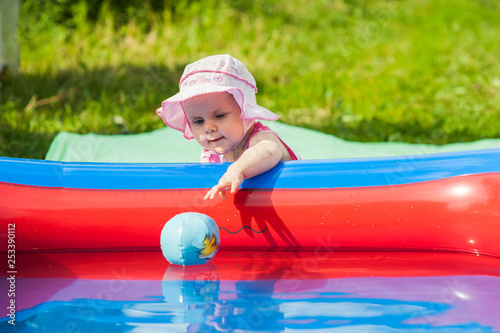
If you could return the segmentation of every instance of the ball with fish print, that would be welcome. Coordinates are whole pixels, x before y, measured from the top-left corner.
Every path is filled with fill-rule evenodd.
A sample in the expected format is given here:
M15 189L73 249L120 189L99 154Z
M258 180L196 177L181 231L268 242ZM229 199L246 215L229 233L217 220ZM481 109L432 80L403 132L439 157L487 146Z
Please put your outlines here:
M190 212L174 215L164 226L161 233L160 241L162 252L167 261L172 264L186 266L206 264L214 257L218 250L220 245L220 236L218 227L214 220L205 214Z

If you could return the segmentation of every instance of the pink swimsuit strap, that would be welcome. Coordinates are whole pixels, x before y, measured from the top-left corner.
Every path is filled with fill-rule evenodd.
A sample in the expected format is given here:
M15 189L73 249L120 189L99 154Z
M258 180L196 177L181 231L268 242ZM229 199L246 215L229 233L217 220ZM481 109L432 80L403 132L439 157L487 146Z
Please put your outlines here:
M250 135L247 144L246 149L248 149L251 138L256 134L263 132L267 132L276 135L283 144L289 153L292 158L292 160L299 160L301 159L283 140L279 135L279 134L272 130L268 127L264 125L260 122L256 122L255 125L253 132Z

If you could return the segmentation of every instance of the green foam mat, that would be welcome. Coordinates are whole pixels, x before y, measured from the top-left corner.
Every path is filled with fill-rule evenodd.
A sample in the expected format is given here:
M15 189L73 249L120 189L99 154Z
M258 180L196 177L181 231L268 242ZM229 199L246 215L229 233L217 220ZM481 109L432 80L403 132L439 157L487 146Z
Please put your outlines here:
M117 135L78 134L66 132L59 133L53 141L46 156L47 160L79 162L168 163L180 163L199 162L201 148L194 140L186 141L178 131L165 127L165 128L142 134ZM410 155L426 154L500 147L500 139L488 139L465 143L456 143L439 146L433 145L389 142L366 143L345 141L334 136L311 130L288 125L278 122L262 122L267 126L276 131L290 147L304 159L320 159L370 157Z

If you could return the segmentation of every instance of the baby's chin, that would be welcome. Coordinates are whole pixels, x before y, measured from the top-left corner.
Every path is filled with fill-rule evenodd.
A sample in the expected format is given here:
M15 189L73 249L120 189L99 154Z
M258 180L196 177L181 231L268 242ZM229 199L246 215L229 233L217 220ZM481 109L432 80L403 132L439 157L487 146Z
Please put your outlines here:
M224 154L227 152L223 149L214 149L216 150L212 150L219 154Z
M204 148L209 149L207 150L213 151L219 154L223 154L227 152L226 151L227 148L219 146L216 146L208 144L209 145L205 145Z

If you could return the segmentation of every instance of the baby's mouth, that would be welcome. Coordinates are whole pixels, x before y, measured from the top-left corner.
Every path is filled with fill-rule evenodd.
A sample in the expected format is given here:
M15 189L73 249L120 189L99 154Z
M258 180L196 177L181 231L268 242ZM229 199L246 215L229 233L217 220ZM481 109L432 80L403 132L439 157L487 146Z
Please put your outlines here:
M222 139L224 137L220 137L220 138L208 140L209 144L210 143L216 142Z

